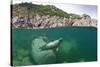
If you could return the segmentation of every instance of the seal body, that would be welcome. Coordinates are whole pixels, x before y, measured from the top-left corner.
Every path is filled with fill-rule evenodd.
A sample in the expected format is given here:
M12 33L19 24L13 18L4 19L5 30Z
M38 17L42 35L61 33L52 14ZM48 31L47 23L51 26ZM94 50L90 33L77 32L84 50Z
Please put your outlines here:
M40 49L45 50L56 48L58 47L62 39L62 38L57 39L59 40L55 40L51 42L48 42L50 43L43 45L45 46L40 47Z

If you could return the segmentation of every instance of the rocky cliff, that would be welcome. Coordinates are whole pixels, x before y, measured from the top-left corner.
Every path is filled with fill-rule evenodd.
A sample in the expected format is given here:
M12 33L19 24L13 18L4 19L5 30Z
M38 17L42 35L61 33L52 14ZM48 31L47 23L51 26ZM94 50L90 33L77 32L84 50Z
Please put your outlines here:
M90 26L97 27L97 20L96 19L92 19L91 17L87 15L88 16L82 16L81 19L75 19L63 17L56 16L44 15L45 16L35 15L37 16L29 17L16 17L18 16L12 17L12 27L15 28L31 28L35 29L36 28L52 28L56 27L71 26Z
M75 22L74 22L72 26L90 26L97 27L97 20L95 19L93 19L88 15L83 14L81 19Z

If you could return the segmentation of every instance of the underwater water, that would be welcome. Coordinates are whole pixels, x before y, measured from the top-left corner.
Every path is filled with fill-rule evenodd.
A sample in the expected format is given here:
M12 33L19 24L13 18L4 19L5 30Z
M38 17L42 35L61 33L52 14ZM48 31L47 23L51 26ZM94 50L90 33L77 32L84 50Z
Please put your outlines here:
M83 62L96 61L97 59L97 29L93 27L63 27L61 28L57 28L41 29L12 29L12 65L33 65L44 64L48 64L65 63L79 62ZM45 50L46 54L49 52L49 56L47 57L46 58L50 58L48 60L46 59L45 58L45 57L46 55L43 55L43 57L41 57L42 55L39 53L37 49L36 48L37 52L33 53L32 50L34 51L32 47L36 47L34 46L32 46L32 41L37 38L39 37L46 37L47 42L52 42L50 41L56 40L60 38L62 38L62 40L60 44L57 48L58 49L57 51L55 50L56 51L50 50ZM41 44L45 44L45 40L44 42L41 38L39 41L40 42L36 42L40 45ZM39 62L38 57L40 57L41 61L42 62ZM36 55L37 57L33 56L34 54L38 54ZM50 54L51 52L52 54L52 55ZM39 56L38 56L39 54L41 55ZM52 59L54 60L49 60L51 59ZM38 60L37 62L35 61ZM42 63L43 62L45 63Z

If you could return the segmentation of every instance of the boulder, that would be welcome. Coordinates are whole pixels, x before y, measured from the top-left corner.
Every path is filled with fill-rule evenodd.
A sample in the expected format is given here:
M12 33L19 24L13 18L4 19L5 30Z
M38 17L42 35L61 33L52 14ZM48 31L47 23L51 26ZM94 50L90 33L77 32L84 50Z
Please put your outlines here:
M32 54L34 61L38 64L47 64L56 63L56 56L54 52L52 51L54 50L44 50L44 51L39 48L43 46L48 43L44 41L44 38L46 37L37 37L39 38L35 38L32 42Z

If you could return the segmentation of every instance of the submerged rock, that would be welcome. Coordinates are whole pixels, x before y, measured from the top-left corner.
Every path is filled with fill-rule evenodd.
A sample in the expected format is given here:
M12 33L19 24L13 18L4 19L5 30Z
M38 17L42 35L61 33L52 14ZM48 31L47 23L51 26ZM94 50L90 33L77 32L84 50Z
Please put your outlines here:
M54 52L52 51L54 50L42 50L39 48L43 46L48 43L44 41L44 37L39 37L35 39L32 41L32 54L34 61L38 64L49 64L56 63L56 56Z

